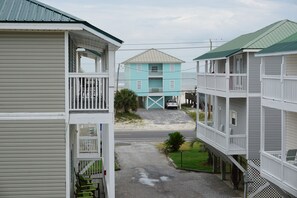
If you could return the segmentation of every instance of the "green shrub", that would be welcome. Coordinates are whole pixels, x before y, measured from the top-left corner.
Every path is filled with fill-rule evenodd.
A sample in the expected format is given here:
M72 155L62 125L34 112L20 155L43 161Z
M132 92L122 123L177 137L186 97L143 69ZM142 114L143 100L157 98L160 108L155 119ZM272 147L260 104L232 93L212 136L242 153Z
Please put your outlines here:
M170 133L169 134L168 133L169 137L164 143L165 143L166 150L169 152L174 152L178 151L181 145L185 142L185 138L184 137L181 133L176 131L177 132Z

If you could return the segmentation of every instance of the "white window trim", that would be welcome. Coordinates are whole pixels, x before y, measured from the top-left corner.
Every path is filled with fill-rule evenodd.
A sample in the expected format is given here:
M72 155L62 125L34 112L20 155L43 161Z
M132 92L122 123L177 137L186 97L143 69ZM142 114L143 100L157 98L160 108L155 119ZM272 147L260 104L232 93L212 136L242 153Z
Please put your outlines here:
M170 80L170 89L175 89L175 81L174 80Z
M174 64L170 64L169 72L170 71L171 72L175 72L175 65Z
M237 121L238 119L237 112L233 110L231 110L230 113L230 124L233 126L237 126ZM233 125L232 121L233 117L235 119L235 123Z
M137 72L141 72L142 68L142 65L141 64L137 64L136 67Z
M142 86L142 81L140 80L138 80L136 85L136 89L139 90L141 90Z

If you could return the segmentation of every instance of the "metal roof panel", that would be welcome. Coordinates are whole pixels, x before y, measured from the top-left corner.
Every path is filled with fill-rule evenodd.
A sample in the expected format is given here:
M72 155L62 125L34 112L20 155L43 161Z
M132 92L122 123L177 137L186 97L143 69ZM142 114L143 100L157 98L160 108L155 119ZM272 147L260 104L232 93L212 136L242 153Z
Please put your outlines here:
M236 52L242 49L262 49L268 47L281 40L297 32L297 23L287 20L282 20L284 21L279 21L265 27L257 31L248 34L242 35L228 42L217 48L198 57L193 60L213 59L221 57L226 57L232 55L230 52Z
M297 51L297 33L294 34L279 42L267 48L266 48L259 52L257 54L261 55L277 53L288 52L293 52Z
M150 49L129 59L123 62L122 64L137 63L182 63L185 62L177 58L163 52L159 51L155 49Z

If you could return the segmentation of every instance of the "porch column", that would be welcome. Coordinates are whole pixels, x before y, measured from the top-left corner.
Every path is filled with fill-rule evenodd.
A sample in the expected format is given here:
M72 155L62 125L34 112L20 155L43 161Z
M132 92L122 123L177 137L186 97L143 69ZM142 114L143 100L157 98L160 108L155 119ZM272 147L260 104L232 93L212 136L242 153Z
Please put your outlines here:
M225 126L226 141L226 148L228 152L229 148L229 144L230 134L229 124L230 112L229 114L230 108L229 110L230 106L230 98L228 97L226 97L226 126L225 124L226 128Z
M106 166L105 165L106 173L106 177L105 175L106 180L108 195L109 198L114 198L115 196L115 175L114 168L115 170L114 163L114 104L114 86L115 80L114 82L115 68L115 51L108 49L107 60L109 75L109 115L110 113L112 119L110 121L107 128L103 131L104 136L103 137L103 142L106 141L105 154L104 158Z
M284 110L281 110L281 156L282 164L281 168L282 178L284 178L283 163L284 162L286 161L286 123L285 125L286 121L286 114Z
M207 121L208 115L208 97L209 97L206 93L205 95L205 99L204 97L205 101L205 108L204 106L205 109L204 122L207 127L207 123L208 119Z
M228 57L226 60L225 68L226 82L226 90L227 94L229 94L230 88L230 83L229 85L230 77L230 60Z
M219 112L218 107L218 96L214 96L214 107L213 112L214 116L213 114L214 118L213 116L214 124L214 128L218 130L218 110Z

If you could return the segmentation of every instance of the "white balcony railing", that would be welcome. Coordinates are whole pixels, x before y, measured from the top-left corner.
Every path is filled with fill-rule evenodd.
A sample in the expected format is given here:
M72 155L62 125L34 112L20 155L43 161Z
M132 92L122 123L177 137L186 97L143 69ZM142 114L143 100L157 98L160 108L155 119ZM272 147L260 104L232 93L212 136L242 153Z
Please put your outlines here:
M80 175L93 176L93 177L96 176L96 178L101 177L99 176L103 177L103 170L104 172L103 165L103 158L99 158L101 159L93 160L79 160L78 165L78 172Z
M163 88L161 87L150 87L149 90L150 93L159 93L163 92Z
M72 110L108 110L109 106L108 101L109 103L108 90L108 74L69 74L69 109Z
M261 172L263 172L265 177L266 174L266 179L270 180L274 180L271 182L275 182L275 180L281 184L282 185L281 187L287 190L293 190L290 192L296 194L297 196L297 165L295 165L285 161L280 160L281 156L280 151L266 151L261 153Z
M228 79L225 74L207 73L206 74L198 73L197 77L198 81L198 87L213 90L223 91L238 92L246 92L247 90L247 75L245 74L230 74ZM226 85L230 85L227 87L226 89Z
M225 133L215 129L209 126L207 126L199 122L198 121L197 128L197 133L198 137L202 138L202 140L216 148L222 152L228 154L244 154L246 151L246 136L245 134L231 135L230 134L228 142L227 140L227 136Z
M262 81L263 81L263 97L265 97L271 99L280 100L281 98L281 82L279 76L265 76Z
M152 71L150 69L149 74L149 76L162 76L163 75L163 71L162 70Z
M263 97L267 99L272 99L278 101L282 101L290 103L297 103L297 77L287 77L287 76L283 78L283 83L280 76L265 76L262 78L263 86ZM283 92L283 97L282 95Z

